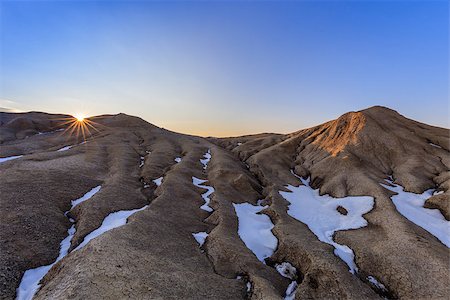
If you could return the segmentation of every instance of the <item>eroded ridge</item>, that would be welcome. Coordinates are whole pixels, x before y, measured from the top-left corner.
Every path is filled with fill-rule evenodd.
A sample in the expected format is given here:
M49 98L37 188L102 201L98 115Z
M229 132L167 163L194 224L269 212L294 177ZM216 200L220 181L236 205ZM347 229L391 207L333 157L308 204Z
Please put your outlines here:
M130 217L136 213L145 209L149 206L146 205L138 209L129 210L125 210L114 212L108 215L103 221L100 227L90 233L84 238L83 242L76 247L73 251L79 250L88 244L92 240L113 229L126 225L129 217Z
M75 222L72 218L68 217L69 212L75 207L83 202L88 200L93 197L96 193L100 191L101 186L97 186L92 189L80 198L75 200L71 200L71 208L63 214L69 218L69 220L73 225L68 229L68 236L61 241L59 255L55 261L49 265L43 266L25 271L19 286L17 290L17 300L31 300L40 288L40 282L55 264L62 259L68 254L72 239L75 234L76 230L75 226Z

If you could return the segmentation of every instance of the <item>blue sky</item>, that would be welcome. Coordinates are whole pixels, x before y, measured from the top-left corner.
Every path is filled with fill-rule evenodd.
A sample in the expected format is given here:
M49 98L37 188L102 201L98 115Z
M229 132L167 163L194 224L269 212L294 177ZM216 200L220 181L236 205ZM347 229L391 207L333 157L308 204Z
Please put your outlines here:
M434 125L449 127L448 81L448 30L449 14L448 1L170 1L1 1L0 14L0 107L61 113L93 115L122 112L139 116L159 126L186 133L221 136L263 132L290 132L333 119L346 112L376 105L388 106L411 118Z

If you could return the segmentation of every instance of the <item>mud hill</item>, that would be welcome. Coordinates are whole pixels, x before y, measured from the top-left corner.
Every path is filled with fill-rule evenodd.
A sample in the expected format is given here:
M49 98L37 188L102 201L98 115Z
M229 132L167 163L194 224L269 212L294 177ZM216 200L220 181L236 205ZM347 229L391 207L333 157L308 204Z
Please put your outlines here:
M39 113L0 113L0 299L334 299L449 299L449 266L450 228L449 215L450 173L449 130L431 126L408 119L388 108L373 107L362 111L348 113L330 122L289 134L262 134L228 138L204 138L171 132L134 117L122 114L94 117L84 134L68 129L74 121L70 116Z

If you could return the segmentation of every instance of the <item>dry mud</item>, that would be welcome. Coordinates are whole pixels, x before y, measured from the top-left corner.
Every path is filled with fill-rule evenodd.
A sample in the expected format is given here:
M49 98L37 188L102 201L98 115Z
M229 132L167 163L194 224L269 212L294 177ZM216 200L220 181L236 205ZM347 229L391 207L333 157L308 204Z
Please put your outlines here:
M44 278L34 299L282 299L291 280L280 275L274 267L277 263L290 262L298 271L296 299L378 299L382 297L405 299L449 299L449 249L435 237L400 214L389 197L394 194L380 185L390 176L408 192L420 193L431 188L442 192L426 200L425 207L439 209L448 220L450 177L449 131L410 120L387 108L374 107L363 111L348 113L337 119L315 127L284 135L271 133L230 138L204 138L180 134L159 128L140 119L122 114L93 118L96 129L82 137L63 129L68 127L61 120L69 116L35 113L16 114L0 113L0 157L24 155L20 158L0 163L0 299L14 299L24 271L54 262L58 255L60 242L64 239L71 224L64 214L71 206L71 201L79 198L92 188L101 185L99 192L69 212L77 231L72 240L69 254L53 266ZM349 246L354 252L358 272L351 275L346 264L333 253L333 247L320 241L308 226L287 214L289 203L278 193L288 185L299 186L302 182L296 176L311 177L311 186L334 197L359 196L365 195L375 197L375 207L364 216L369 225L360 229L339 231L334 236L335 241ZM262 263L238 236L238 220L232 204L248 202L255 205L260 200L268 207L262 212L270 217L278 244L274 254ZM146 207L132 216L127 224L104 233L79 250L72 251L113 212ZM205 180L215 190L211 197L211 212L200 209L204 202L201 195L204 191L192 183L192 176ZM191 234L204 231L210 234L201 248ZM370 283L371 275L386 287L382 292ZM205 170L200 161L209 149L211 158ZM69 145L74 146L66 151L55 151ZM152 181L162 177L162 182L159 186Z

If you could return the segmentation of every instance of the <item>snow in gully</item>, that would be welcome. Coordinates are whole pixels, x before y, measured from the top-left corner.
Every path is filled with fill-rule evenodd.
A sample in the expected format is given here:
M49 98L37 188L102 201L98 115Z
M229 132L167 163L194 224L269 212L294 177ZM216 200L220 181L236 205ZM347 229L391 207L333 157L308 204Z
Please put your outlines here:
M336 231L361 228L367 225L367 221L362 216L372 210L374 203L374 199L369 196L363 196L338 198L334 198L328 195L319 195L319 189L313 189L310 185L310 178L306 179L296 176L304 184L297 187L291 185L287 185L287 189L291 192L278 191L289 203L288 214L294 218L306 224L313 233L317 236L320 241L330 244L335 248L334 253L344 261L348 266L351 273L359 271L354 261L354 253L348 246L339 244L333 240L333 236ZM337 211L338 206L345 208L348 212L345 216Z
M207 190L202 195L202 197L205 202L200 208L201 209L211 213L213 210L209 205L210 201L210 197L213 192L214 194L214 188L210 186L204 185L207 181L193 176L192 181L195 186ZM192 234L195 240L196 240L200 247L202 247L206 240L208 236L208 232L197 232ZM203 168L205 171L211 158L211 153L209 148L208 151L204 154L204 158L199 160L203 166ZM178 157L174 159L177 163L181 161L181 158Z
M433 235L445 245L450 248L450 221L447 221L438 209L432 209L424 208L425 201L434 195L439 195L443 191L437 192L432 189L427 190L421 194L417 194L409 192L406 192L402 186L395 184L390 180L386 181L391 185L383 184L381 185L385 188L396 193L391 198L398 211L405 217L412 222L421 227Z
M67 255L71 244L71 241L76 231L75 224L71 224L73 225L69 228L67 237L62 240L60 244L60 248L59 255L55 261L51 264L32 269L27 270L24 274L22 278L21 282L17 290L17 300L31 300L40 287L40 282L48 272L54 264L55 264ZM93 197L101 188L101 186L97 186L78 199L71 201L71 209L65 212L65 216L67 216L68 212L81 203ZM74 223L73 219L69 218L70 223Z
M260 213L266 206L253 205L249 203L242 203L240 204L233 204L238 218L238 233L241 239L247 247L247 248L251 250L260 261L264 262L265 258L271 257L277 247L278 241L271 231L274 226L270 219L267 215Z
M24 155L18 155L16 156L12 156L0 158L0 163L1 163L12 160L17 159L23 156Z

